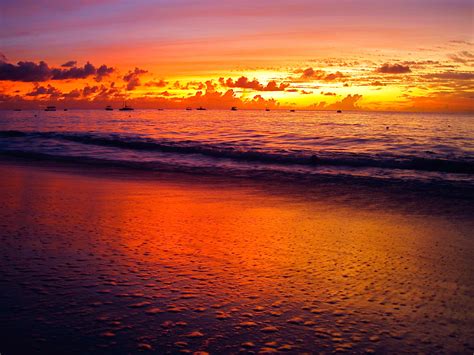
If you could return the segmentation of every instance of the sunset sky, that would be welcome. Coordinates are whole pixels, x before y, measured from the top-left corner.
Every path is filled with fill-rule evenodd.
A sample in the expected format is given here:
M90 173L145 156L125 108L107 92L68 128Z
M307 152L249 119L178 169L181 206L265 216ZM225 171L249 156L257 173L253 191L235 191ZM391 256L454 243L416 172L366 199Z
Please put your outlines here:
M73 108L103 108L106 104L119 105L125 100L138 108L178 108L202 105L211 108L270 108L421 111L474 111L474 6L472 0L396 0L388 2L377 0L260 0L221 1L211 0L148 0L127 1L107 0L47 1L3 0L0 12L2 30L0 34L0 108L37 108L52 104Z

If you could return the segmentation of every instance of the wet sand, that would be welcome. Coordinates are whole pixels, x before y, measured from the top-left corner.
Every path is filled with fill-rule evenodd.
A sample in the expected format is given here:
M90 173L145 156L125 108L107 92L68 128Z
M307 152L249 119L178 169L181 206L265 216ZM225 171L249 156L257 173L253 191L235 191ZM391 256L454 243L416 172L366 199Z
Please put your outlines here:
M43 167L34 164L0 162L0 320L2 337L0 348L2 354L35 353L133 353L140 350L159 353L194 352L224 353L319 352L455 352L472 353L474 349L474 274L472 263L474 248L472 200L431 192L390 191L379 188L340 188L331 185L296 188L282 184L171 175L150 175L118 170L80 169L54 165Z

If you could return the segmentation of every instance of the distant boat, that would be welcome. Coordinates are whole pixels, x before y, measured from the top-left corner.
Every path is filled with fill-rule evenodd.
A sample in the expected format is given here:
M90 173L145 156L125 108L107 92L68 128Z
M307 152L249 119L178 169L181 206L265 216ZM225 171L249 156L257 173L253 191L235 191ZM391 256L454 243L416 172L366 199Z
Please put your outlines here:
M293 109L291 109L290 112L295 112L295 110Z
M121 111L132 111L135 109L127 105L126 104L124 101L123 107L118 110Z
M161 108L158 108L158 111L163 111L165 109Z
M342 110L337 110L337 113L342 113Z
M196 109L197 110L205 110L207 109L201 106Z
M267 112L271 110L268 108L266 108L265 111L267 111Z
M47 106L45 110L43 111L56 111L56 106Z
M187 111L191 111L193 109L191 107L187 107L186 109Z
M238 108L234 106L230 109L233 111L237 111L238 109Z
M15 109L13 110L15 111L22 111L22 109L17 108Z
M64 111L68 111L68 109L66 108L64 108Z
M112 106L111 105L107 105L109 106L106 106L105 110L109 111L113 111L114 110Z

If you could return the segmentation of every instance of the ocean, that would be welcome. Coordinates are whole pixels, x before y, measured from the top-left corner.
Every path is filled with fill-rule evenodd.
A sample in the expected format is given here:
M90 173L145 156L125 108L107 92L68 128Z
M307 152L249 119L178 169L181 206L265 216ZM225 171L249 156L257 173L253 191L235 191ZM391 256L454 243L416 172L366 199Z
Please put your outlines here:
M474 169L474 120L472 116L461 114L354 112L280 111L234 111L136 110L131 112L92 110L71 110L54 112L32 111L0 111L0 154L27 156L31 158L52 159L115 165L152 170L218 174L250 177L308 179L327 179L338 178L374 181L400 181L404 182L472 184Z

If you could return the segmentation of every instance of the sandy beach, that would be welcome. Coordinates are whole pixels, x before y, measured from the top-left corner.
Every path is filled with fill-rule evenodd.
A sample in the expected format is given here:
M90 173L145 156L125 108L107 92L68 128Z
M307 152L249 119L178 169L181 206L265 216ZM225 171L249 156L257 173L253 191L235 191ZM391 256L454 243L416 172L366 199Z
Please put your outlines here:
M474 349L473 284L472 254L474 250L472 212L469 199L441 196L435 193L391 192L387 189L328 186L299 187L235 179L143 173L117 169L75 168L65 165L3 161L0 165L0 193L2 204L0 211L0 316L2 327L1 354L34 353L131 353L140 350L161 353L202 351L211 353L344 351L355 352L470 352Z

